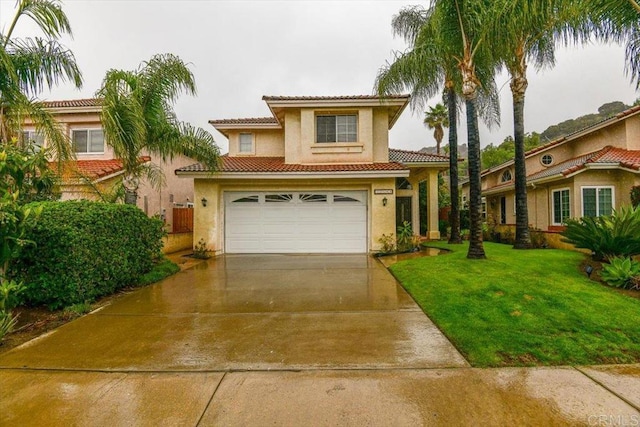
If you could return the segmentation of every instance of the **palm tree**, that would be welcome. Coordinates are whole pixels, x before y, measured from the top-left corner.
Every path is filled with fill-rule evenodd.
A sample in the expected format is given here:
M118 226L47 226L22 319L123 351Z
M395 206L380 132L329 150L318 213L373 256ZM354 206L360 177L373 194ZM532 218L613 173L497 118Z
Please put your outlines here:
M106 138L113 149L115 156L123 161L125 194L125 203L136 204L138 187L141 179L146 178L153 187L158 188L163 184L163 175L161 169L157 166L139 161L142 154L148 154L156 156L165 161L179 155L190 157L204 164L211 170L216 170L219 159L219 150L215 143L211 134L200 128L196 128L187 123L179 122L173 110L173 104L181 93L196 94L194 76L185 63L178 57L170 54L154 55L150 60L143 62L137 71L112 70L108 71L97 94L103 101L101 118Z
M640 88L640 3L635 0L583 0L580 4L588 22L591 24L597 38L605 41L624 42L626 46L626 71L631 74L631 79L636 82L636 88Z
M429 107L429 110L425 112L424 124L430 129L434 129L434 137L436 141L436 152L439 156L440 152L441 142L444 136L444 128L449 126L447 109L443 104L439 103L434 107Z
M72 35L69 22L58 0L18 0L15 14L6 32L0 33L0 100L0 140L5 141L18 137L23 118L27 116L33 120L37 131L45 136L58 159L63 160L74 157L68 139L52 116L37 101L36 97L45 88L49 89L63 81L70 81L79 89L82 84L82 78L72 52L59 43L58 39L65 34ZM13 33L16 27L26 16L32 20L45 37L21 38L14 38Z
M432 20L433 8L425 9L420 6L411 6L403 9L392 19L393 35L403 37L409 46L409 50L403 53L397 53L393 63L388 63L380 69L375 84L376 90L380 96L410 90L412 97L412 106L416 109L438 93L443 87L447 106L449 129L449 159L451 211L451 231L448 243L461 244L458 176L457 101L455 76L456 72L456 58L447 54L440 33Z
M482 89L482 85L493 81L493 72L495 61L487 41L493 28L493 19L501 14L496 13L496 6L484 0L438 0L435 7L443 37L450 42L446 46L452 56L457 58L459 71L462 81L462 95L465 100L469 151L468 166L470 190L469 205L470 226L468 258L475 259L486 258L482 241L480 141L478 127L478 96Z

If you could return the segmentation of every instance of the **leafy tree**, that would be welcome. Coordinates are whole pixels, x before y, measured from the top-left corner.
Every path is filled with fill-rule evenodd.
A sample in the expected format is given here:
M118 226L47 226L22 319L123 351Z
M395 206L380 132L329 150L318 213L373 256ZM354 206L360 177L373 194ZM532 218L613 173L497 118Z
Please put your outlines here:
M62 81L69 81L79 88L82 84L82 78L73 53L57 41L63 35L72 35L69 22L58 0L18 0L15 14L6 31L0 32L0 100L0 141L8 142L12 137L17 137L25 116L32 118L37 131L46 137L58 159L63 160L73 157L68 139L51 115L34 98L45 88L49 89ZM30 18L45 37L13 38L14 30L24 18Z
M487 145L481 152L482 168L486 169L494 167L513 159L515 154L515 142L512 136L507 136L500 145L496 146L492 144ZM525 152L540 145L540 135L534 132L534 133L525 134Z
M424 124L430 129L434 129L434 137L436 141L436 152L439 156L441 152L440 148L442 140L444 136L444 128L449 127L449 122L447 108L443 104L439 103L433 107L429 107L429 110L425 112Z
M178 57L170 54L154 55L150 60L143 62L137 70L133 71L112 70L108 71L97 94L103 100L102 121L105 135L113 149L116 157L122 160L125 177L123 181L125 188L125 203L136 204L138 187L142 178L146 178L156 189L162 185L164 177L160 168L152 164L140 162L140 158L143 153L149 153L165 161L179 155L184 155L195 159L206 165L211 170L216 170L219 159L219 150L209 132L178 120L173 110L173 105L181 93L194 95L196 91L194 77L185 63Z

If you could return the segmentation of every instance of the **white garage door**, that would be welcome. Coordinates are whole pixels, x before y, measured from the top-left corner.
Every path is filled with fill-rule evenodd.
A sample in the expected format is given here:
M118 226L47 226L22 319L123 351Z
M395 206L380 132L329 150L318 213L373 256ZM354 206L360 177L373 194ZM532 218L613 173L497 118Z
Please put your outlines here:
M230 253L360 253L367 252L367 195L366 191L304 192L292 192L225 192L225 252Z

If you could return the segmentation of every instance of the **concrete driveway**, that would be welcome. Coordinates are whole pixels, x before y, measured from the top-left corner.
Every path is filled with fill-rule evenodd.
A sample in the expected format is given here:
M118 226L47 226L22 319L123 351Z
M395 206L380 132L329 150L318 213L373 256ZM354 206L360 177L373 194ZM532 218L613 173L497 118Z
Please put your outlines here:
M226 255L198 265L153 286L131 293L101 310L70 323L49 334L0 356L0 425L398 425L482 423L587 424L589 415L615 414L640 424L640 366L621 373L610 367L582 369L564 368L485 370L472 369L378 261L365 255Z

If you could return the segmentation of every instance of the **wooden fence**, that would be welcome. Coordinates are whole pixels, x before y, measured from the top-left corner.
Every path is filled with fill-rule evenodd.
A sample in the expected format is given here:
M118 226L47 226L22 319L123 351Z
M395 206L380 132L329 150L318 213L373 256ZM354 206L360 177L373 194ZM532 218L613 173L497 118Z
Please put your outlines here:
M194 208L173 208L173 219L172 232L177 233L192 232L193 228Z

